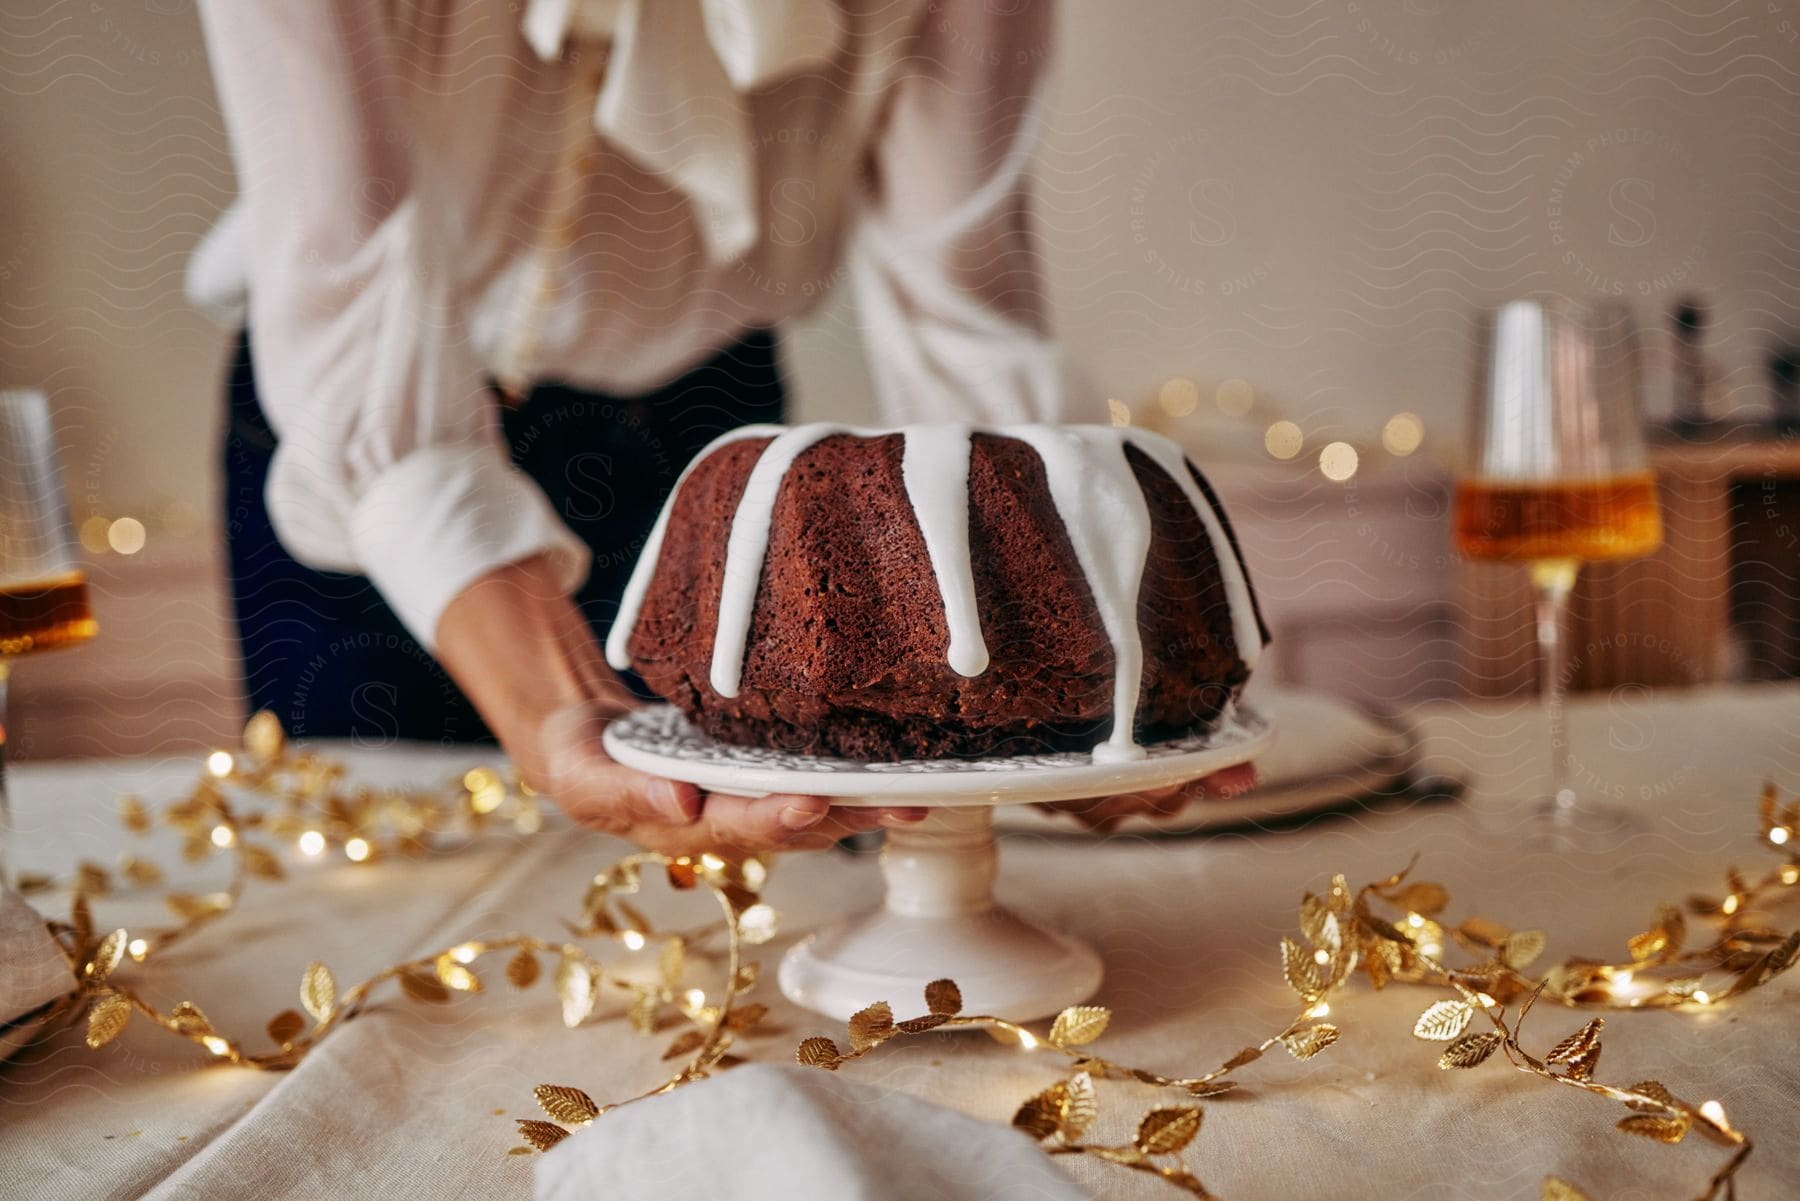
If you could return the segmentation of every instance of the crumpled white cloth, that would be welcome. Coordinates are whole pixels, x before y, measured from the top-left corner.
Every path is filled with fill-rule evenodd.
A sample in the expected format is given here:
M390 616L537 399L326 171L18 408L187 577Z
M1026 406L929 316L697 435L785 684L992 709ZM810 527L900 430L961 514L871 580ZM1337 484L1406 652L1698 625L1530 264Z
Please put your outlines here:
M821 0L529 0L523 18L523 33L535 52L548 62L561 56L572 40L608 47L606 76L595 108L595 129L646 167L673 180L694 204L710 261L729 262L750 249L758 232L752 149L756 140L744 94L783 76L829 64L845 35L838 6Z
M931 1201L1090 1201L1092 1196L1066 1177L1025 1134L833 1073L790 1065L746 1065L711 1079L624 1107L572 1136L537 1162L535 1180L536 1201L603 1201L653 1197L660 1201Z
M68 966L46 928L44 918L16 892L0 888L0 1061L22 1046L36 1032L36 1012L70 991L73 985Z

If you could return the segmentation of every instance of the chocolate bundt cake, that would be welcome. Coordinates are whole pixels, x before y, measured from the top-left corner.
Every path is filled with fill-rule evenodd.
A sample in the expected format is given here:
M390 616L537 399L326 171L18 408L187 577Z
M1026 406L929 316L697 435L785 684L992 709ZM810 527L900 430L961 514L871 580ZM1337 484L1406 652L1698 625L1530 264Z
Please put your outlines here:
M1140 743L1206 730L1240 691L1267 638L1231 528L1205 480L1167 438L1132 428L918 426L890 432L812 425L744 427L715 441L687 468L658 520L625 594L606 649L614 668L631 668L705 732L727 742L871 761L1092 749L1097 757L1135 757Z

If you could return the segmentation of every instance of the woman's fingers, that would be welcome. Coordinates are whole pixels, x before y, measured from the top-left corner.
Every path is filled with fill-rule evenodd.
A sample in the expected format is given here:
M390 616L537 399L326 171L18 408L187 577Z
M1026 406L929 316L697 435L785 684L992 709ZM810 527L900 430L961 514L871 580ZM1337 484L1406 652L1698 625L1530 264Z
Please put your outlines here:
M1194 798L1224 799L1240 795L1256 786L1256 772L1253 764L1240 764L1186 784L1157 790L1054 803L1042 806L1052 811L1070 814L1089 828L1104 832L1124 818L1134 816L1174 817Z
M550 792L569 815L584 824L620 834L639 825L684 826L694 823L702 812L702 793L694 785L650 776L618 764L604 753L601 737L607 717L586 705L560 710L545 721L541 737Z

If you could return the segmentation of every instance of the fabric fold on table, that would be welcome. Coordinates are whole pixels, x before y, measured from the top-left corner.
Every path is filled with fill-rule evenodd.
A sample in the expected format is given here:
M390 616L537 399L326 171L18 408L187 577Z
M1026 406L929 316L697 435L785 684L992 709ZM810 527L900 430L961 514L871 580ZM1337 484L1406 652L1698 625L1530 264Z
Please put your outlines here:
M0 1062L22 1047L35 1031L37 1012L73 989L68 965L46 926L44 917L14 890L0 890Z
M1024 1134L899 1093L813 1069L789 1065L748 1065L703 1082L621 1108L564 1141L539 1161L534 1184L537 1201L612 1201L624 1197L656 1197L660 1201L793 1201L798 1197L853 1201L989 1201L1000 1196L1025 1201L1091 1201L1091 1196L1060 1171Z

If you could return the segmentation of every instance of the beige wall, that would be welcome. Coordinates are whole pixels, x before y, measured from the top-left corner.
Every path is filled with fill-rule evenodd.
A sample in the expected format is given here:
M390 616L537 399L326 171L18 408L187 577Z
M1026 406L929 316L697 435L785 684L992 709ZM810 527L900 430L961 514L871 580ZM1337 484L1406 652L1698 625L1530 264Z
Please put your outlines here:
M1473 314L1481 304L1524 290L1621 290L1653 321L1677 289L1704 293L1720 312L1722 376L1732 404L1759 406L1763 344L1800 321L1800 33L1800 5L1737 0L1696 15L1670 5L1601 0L1458 3L1448 0L1291 0L1278 4L1087 0L1066 4L1039 208L1059 321L1100 396L1142 403L1172 374L1195 378L1206 403L1184 426L1200 451L1257 446L1260 428L1277 415L1301 421L1311 435L1369 443L1396 408L1421 412L1436 449L1449 448L1467 390ZM181 0L40 0L35 12L0 17L7 50L0 127L0 380L50 387L57 403L76 513L153 512L171 500L210 506L221 336L179 301L184 256L231 191L229 171L191 6ZM868 413L853 315L834 303L792 340L804 416ZM1208 412L1223 379L1249 380L1258 408L1235 423Z

